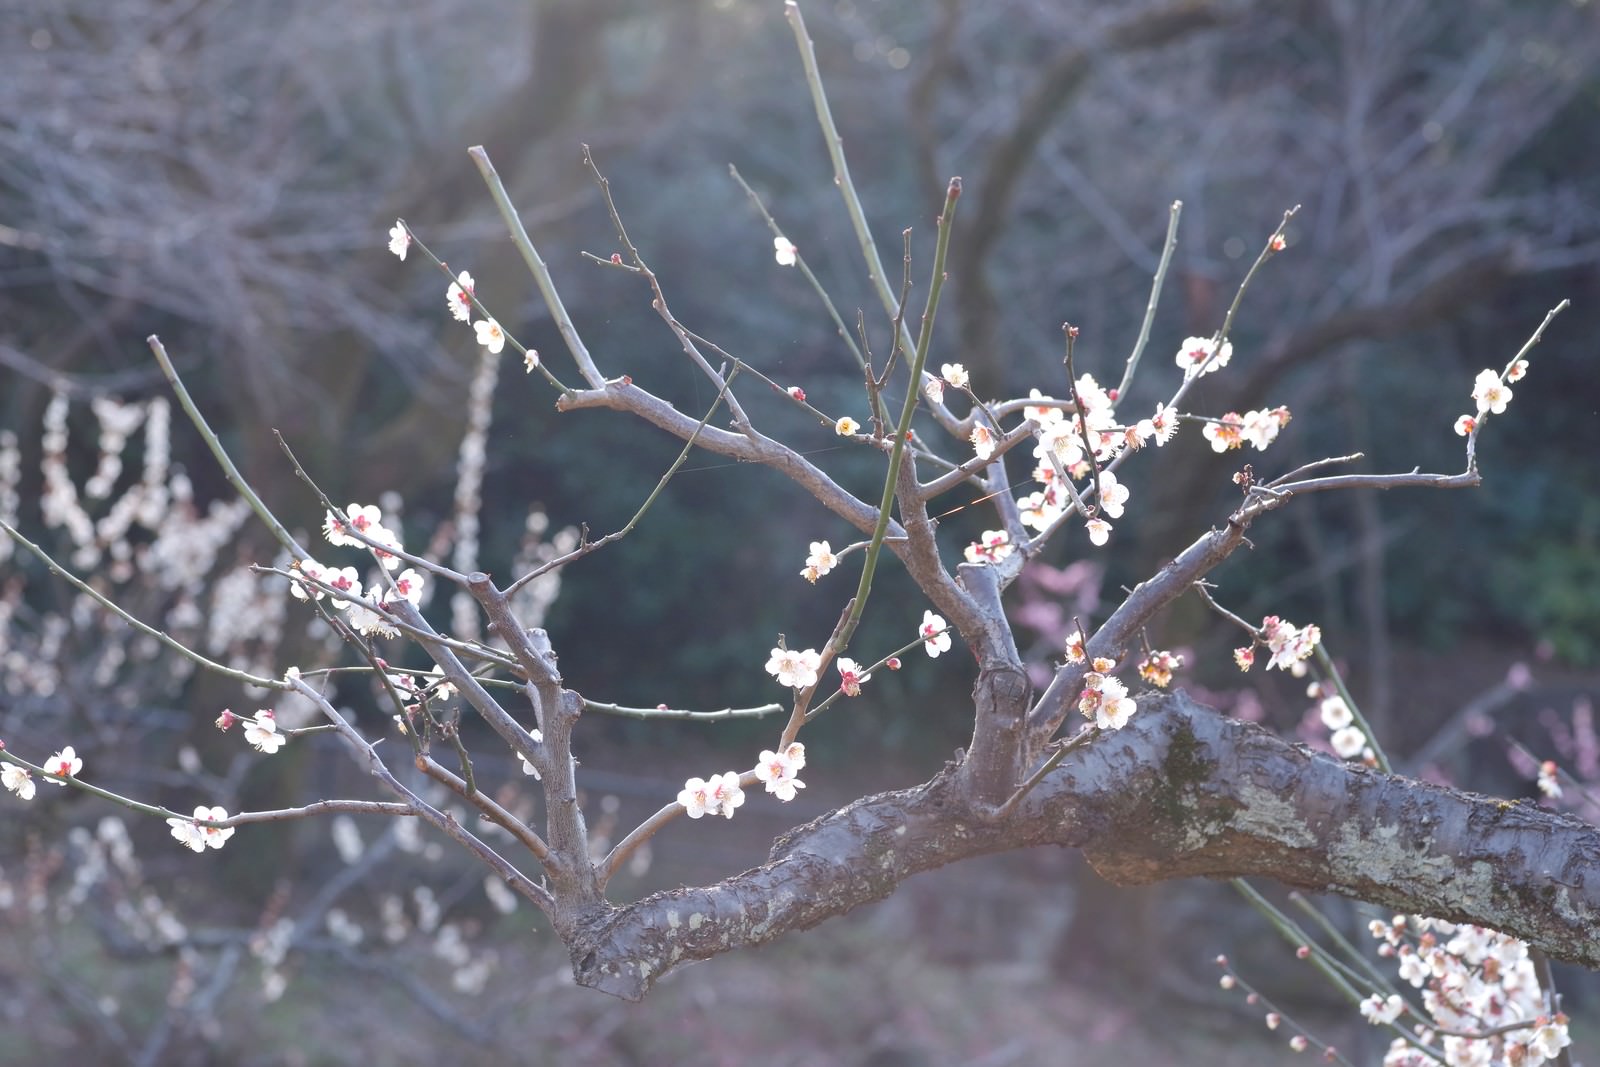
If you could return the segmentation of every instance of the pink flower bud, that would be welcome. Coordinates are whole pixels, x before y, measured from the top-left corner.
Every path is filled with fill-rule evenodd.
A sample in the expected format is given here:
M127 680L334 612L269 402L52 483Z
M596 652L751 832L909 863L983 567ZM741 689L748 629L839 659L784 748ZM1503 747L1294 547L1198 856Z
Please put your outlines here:
M227 731L237 720L237 716L229 710L225 709L215 721L216 727L222 731Z
M886 662L887 669L898 671L901 667L901 660L896 656L889 658Z
M795 400L800 402L804 402L806 398L805 390L798 386L792 386L787 391L790 396Z
M610 262L617 265L622 265L622 258L620 253L614 252L610 258Z

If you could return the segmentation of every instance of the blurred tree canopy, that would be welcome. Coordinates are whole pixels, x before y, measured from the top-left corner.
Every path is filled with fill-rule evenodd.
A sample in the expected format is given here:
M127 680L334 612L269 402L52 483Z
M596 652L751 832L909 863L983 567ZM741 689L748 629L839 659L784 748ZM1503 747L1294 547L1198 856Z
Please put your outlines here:
M1150 357L1217 325L1238 275L1283 208L1303 203L1285 255L1251 294L1236 329L1233 373L1206 378L1204 403L1223 408L1286 402L1296 413L1291 459L1360 447L1370 468L1458 463L1459 441L1448 432L1476 367L1500 364L1542 309L1564 294L1577 302L1522 389L1537 417L1505 421L1484 458L1489 491L1446 505L1422 498L1309 501L1300 519L1265 532L1248 578L1259 598L1322 619L1332 645L1361 664L1365 698L1381 722L1400 689L1389 648L1489 635L1594 660L1593 550L1600 498L1597 435L1586 357L1600 272L1600 34L1586 2L1320 0L1292 6L1234 0L1128 4L839 0L806 7L853 167L886 258L896 259L903 225L924 259L945 177L967 178L938 356L966 362L982 395L1060 381L1060 321L1083 327L1078 367L1114 378L1142 312L1171 200L1185 202L1180 245ZM337 499L403 488L414 522L445 516L473 346L444 320L442 281L383 252L383 230L402 215L552 359L560 347L462 149L487 144L558 273L574 317L614 367L685 403L710 403L630 279L583 263L579 249L608 255L614 241L578 151L592 143L634 232L692 328L840 411L859 403L859 383L810 291L772 266L766 229L726 171L734 163L813 262L848 320L863 308L868 336L886 348L888 327L864 283L778 4L731 0L435 0L409 5L285 3L29 1L0 13L0 397L0 422L35 441L51 386L139 395L161 390L140 339L158 331L273 505L310 526L317 515L269 438L279 427ZM574 684L622 701L735 702L759 696L755 659L780 629L825 630L830 606L787 596L810 539L845 535L767 472L691 463L631 542L635 565L575 567L553 618ZM589 413L558 419L508 365L490 443L484 565L504 566L530 502L601 533L625 522L677 448L655 432ZM1214 510L1221 460L1189 450L1114 582L1139 574ZM225 490L182 431L177 441L204 498ZM1171 640L1203 641L1198 619L1176 619ZM946 520L962 539L983 525L972 510ZM674 662L672 678L640 676L634 662ZM730 535L769 514L759 543ZM895 682L933 697L939 677ZM839 478L873 478L838 456ZM1443 540L1432 517L1452 507Z

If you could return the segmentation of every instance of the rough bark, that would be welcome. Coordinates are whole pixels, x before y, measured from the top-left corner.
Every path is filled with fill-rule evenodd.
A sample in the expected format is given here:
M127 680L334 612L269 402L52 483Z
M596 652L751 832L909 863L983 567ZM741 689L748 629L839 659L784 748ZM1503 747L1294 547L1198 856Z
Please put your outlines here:
M1146 696L1130 726L1075 749L1002 821L995 821L966 800L949 767L922 786L863 798L786 834L775 843L768 863L711 886L666 891L622 907L572 917L565 925L578 982L634 1001L677 964L768 941L885 897L912 874L974 856L1046 844L1080 848L1099 874L1122 885L1189 877L1265 877L1307 890L1334 892L1404 911L1490 926L1526 940L1555 958L1600 967L1600 828L1523 803L1500 800L1369 770L1324 756L1193 702L1183 693Z

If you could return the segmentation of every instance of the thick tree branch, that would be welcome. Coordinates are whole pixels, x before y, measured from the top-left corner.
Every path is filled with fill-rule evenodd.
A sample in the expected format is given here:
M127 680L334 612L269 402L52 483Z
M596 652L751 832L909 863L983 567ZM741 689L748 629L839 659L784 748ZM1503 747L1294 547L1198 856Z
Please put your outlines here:
M910 875L970 857L1043 844L1079 847L1100 874L1121 885L1190 877L1266 877L1307 890L1335 892L1403 911L1494 927L1569 962L1600 967L1600 828L1537 808L1366 770L1287 742L1252 724L1232 720L1179 694L1146 696L1129 726L1076 748L1001 822L988 821L967 808L947 769L923 786L864 798L788 833L775 843L768 863L711 886L670 890L592 917L569 942L578 982L629 999L640 999L661 975L680 963L770 941L889 895Z

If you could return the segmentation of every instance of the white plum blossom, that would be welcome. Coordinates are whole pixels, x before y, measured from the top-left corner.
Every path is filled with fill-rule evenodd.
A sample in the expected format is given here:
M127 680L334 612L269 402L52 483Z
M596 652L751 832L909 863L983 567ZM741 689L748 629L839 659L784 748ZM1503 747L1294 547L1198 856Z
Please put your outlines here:
M1263 618L1262 637L1273 654L1265 667L1291 670L1312 654L1320 640L1320 629L1313 623L1299 629L1273 615Z
M1097 546L1103 546L1108 543L1109 537L1113 528L1112 524L1102 518L1096 517L1087 521L1086 527L1091 543Z
M797 778L797 773L804 765L804 748L799 742L794 742L780 753L764 749L754 770L757 779L765 783L766 791L776 796L780 801L787 802L794 799L797 790L804 788L805 784Z
M851 658L841 656L836 661L836 665L841 677L840 689L848 696L852 697L860 695L861 685L872 677L871 673L862 670L859 664Z
M1340 758L1349 759L1360 757L1366 749L1366 736L1358 727L1348 726L1332 732L1330 743Z
M1535 1029L1529 1039L1528 1048L1530 1053L1535 1053L1549 1059L1553 1059L1559 1055L1563 1049L1571 1044L1567 1023L1564 1016L1559 1016L1554 1020L1541 1016L1541 1023Z
M462 322L467 322L471 320L472 300L475 290L475 281L469 272L461 271L456 280L451 283L447 291L447 300L453 319Z
M376 506L350 503L342 516L332 511L325 512L323 528L324 534L329 543L336 546L347 546L364 547L362 543L349 535L350 529L370 537L374 536L371 532L381 526L381 510Z
M969 438L977 457L982 460L989 460L995 451L995 436L988 426L981 424L976 424L971 432Z
M1163 404L1158 404L1156 410L1150 418L1138 421L1135 428L1136 435L1142 441L1153 438L1158 448L1167 443L1174 437L1178 423L1178 417L1173 408Z
M43 766L45 772L63 778L74 777L82 770L83 762L76 754L73 746L67 746L53 755ZM64 786L64 782L51 779L46 779L59 786Z
M1287 407L1274 408L1245 412L1241 433L1244 439L1259 451L1264 451L1275 439L1280 431L1290 420L1292 416Z
M232 827L223 828L200 825L199 829L208 848L219 849L232 837L235 831ZM228 812L219 805L208 808L198 806L195 810L195 818L212 821L223 821L229 817Z
M926 609L919 631L925 650L930 658L937 658L941 653L949 650L951 646L951 639L946 619Z
M267 754L275 754L286 741L286 736L278 732L278 728L275 719L275 713L270 709L263 709L258 711L244 729L244 739L258 751Z
M321 589L290 579L290 594L300 600L323 600L324 594ZM311 559L305 559L294 568L309 579L316 581L326 581L327 571L322 565Z
M740 784L740 775L732 770L706 779L694 777L687 780L684 789L679 792L677 800L690 818L697 819L707 814L720 814L731 819L735 810L744 802L744 794Z
M1463 414L1454 422L1454 429L1457 435L1462 436L1467 436L1473 432L1476 428L1476 419L1471 415L1467 414Z
M332 607L343 610L350 600L360 599L362 589L362 584L354 567L347 566L339 569L329 569L324 575L322 579L325 584L339 591L347 597L343 599L337 596L331 597Z
M1342 696L1336 694L1321 700L1319 711L1322 724L1331 731L1338 731L1350 726L1353 720L1353 714L1350 708Z
M1237 412L1227 412L1220 420L1208 421L1202 429L1203 436L1210 442L1213 451L1220 453L1239 448L1244 444L1244 419Z
M420 607L424 584L424 580L414 568L407 568L394 577L394 588L385 592L383 600L386 605L401 600L409 601L413 607Z
M492 354L498 354L503 350L506 338L504 333L497 320L490 319L476 321L473 325L478 343L485 348Z
M982 532L979 541L967 545L964 551L964 556L968 563L996 563L1010 556L1014 549L1008 532L1001 530L987 530Z
M829 541L809 542L809 552L805 561L806 566L800 574L814 584L820 577L830 572L838 565L838 557L832 550Z
M1202 376L1227 365L1231 357L1232 347L1231 342L1224 342L1218 350L1211 338L1195 337L1188 337L1183 342L1175 359L1176 364L1183 369L1186 377Z
M1086 718L1093 717L1097 726L1103 729L1120 729L1125 726L1136 709L1136 704L1127 694L1127 688L1121 681L1098 670L1085 673L1084 688L1079 700L1079 709ZM1094 665L1098 668L1104 664L1098 659Z
M364 636L373 636L390 638L399 636L400 631L388 618L373 606L359 601L350 605L345 619L351 627Z
M222 821L228 818L227 810L219 806L207 807L202 805L195 808L193 819L171 818L166 820L175 839L196 852L202 852L206 848L220 849L234 833L234 829L199 825L195 820Z
M23 800L31 800L35 795L36 787L31 774L26 768L7 762L0 770L0 784Z
M930 376L923 387L925 395L931 403L937 404L943 402L944 392L944 382L939 378Z
M1504 412L1507 404L1512 397L1512 390L1502 382L1500 376L1491 369L1485 369L1477 375L1472 392L1479 416L1486 412L1500 414Z
M860 424L850 416L844 416L837 420L834 427L836 435L848 437L854 435L860 430Z
M740 775L732 770L714 776L707 783L710 801L709 810L720 814L729 819L733 817L735 809L742 805L745 798L740 783Z
M1103 511L1112 518L1121 518L1130 491L1119 482L1115 474L1110 471L1102 471L1100 475L1099 502Z
M796 246L785 237L780 236L774 238L773 243L775 259L778 265L785 266L793 266L797 264L798 251Z
M1374 1025L1385 1025L1394 1022L1405 1010L1404 1002L1398 994L1392 994L1386 998L1374 993L1360 1003L1360 1011L1362 1016Z
M813 648L797 651L776 647L771 650L770 656L765 668L769 674L773 674L782 685L798 689L810 688L816 684L821 663L820 656Z
M205 839L198 825L189 819L177 818L166 819L172 836L180 843L198 853L204 851L206 847Z
M389 251L403 261L406 257L411 239L410 235L403 222L398 219L394 226L390 228L388 246Z
M962 363L948 363L941 366L941 375L943 380L953 387L958 388L965 388L969 383L969 374Z

